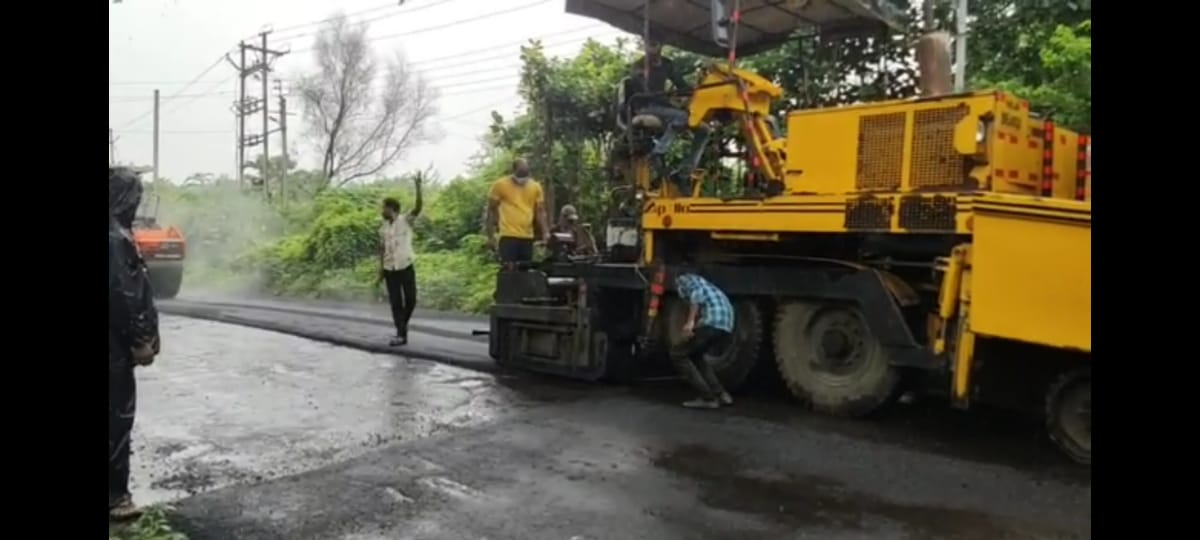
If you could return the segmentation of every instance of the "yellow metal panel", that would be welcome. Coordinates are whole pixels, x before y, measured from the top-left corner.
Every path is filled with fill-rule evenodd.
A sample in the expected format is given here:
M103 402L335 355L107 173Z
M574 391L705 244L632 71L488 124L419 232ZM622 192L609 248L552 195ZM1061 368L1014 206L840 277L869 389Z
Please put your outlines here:
M987 195L975 198L973 220L971 330L978 334L1056 347L1091 351L1091 290L1091 203L1067 200L998 195Z
M813 193L818 194L843 193L854 190L857 149L858 128L857 115L851 123L842 115L802 115L790 114L788 118L785 177L786 190L790 193ZM830 140L844 142L841 144L828 144Z
M1066 129L1056 127L1055 133L1054 156L1054 172L1053 197L1061 199L1075 199L1078 164L1078 151L1079 135Z
M846 206L848 202L859 200L860 194L824 195L782 196L763 201L732 200L724 201L714 198L658 198L647 201L641 224L648 230L681 230L714 231L721 233L811 233L846 232ZM955 217L956 233L970 234L974 193L956 195L957 213ZM928 232L901 229L896 225L901 194L880 195L879 200L889 200L894 204L890 231L900 234Z
M989 132L991 176L993 189L998 192L1034 196L1039 195L1042 177L1044 145L1042 121L1030 117L1027 103L1006 94L1000 94L994 113L993 129Z
M977 144L976 138L981 122L997 116L999 94L989 92L957 95L925 100L900 100L834 108L795 111L788 114L786 180L788 192L825 194L870 191L904 191L938 186L950 190L970 189L966 164L971 162L973 155L983 155L987 148Z

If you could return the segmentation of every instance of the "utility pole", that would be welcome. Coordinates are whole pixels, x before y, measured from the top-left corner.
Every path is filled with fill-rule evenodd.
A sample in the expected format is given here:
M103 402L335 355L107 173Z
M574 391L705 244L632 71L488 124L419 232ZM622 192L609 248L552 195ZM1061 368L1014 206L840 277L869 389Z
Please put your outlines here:
M545 208L555 209L555 194L553 174L553 145L554 137L553 122L554 112L551 101L548 97L544 86L540 86L538 95L543 101L543 111L545 126L545 140L539 153L543 154L539 158L545 175L541 180L544 190ZM551 224L541 224L548 230ZM549 215L553 215L554 210L551 210Z
M235 63L228 55L227 60L237 70L239 78L239 100L234 106L234 111L238 118L238 177L240 186L244 186L244 171L246 164L245 149L262 144L263 148L260 168L262 187L265 196L269 199L270 195L268 182L269 150L268 140L270 133L268 103L269 94L268 77L271 70L270 61L289 52L272 50L268 46L268 35L272 32L268 30L260 33L261 46L250 45L244 42L239 43L240 62ZM262 83L261 98L246 99L246 79L253 75L260 76ZM246 117L262 112L262 133L246 135ZM259 53L259 59L252 65L246 65L247 52Z
M286 206L287 200L286 186L289 164L289 152L287 134L287 99L280 80L276 79L276 91L279 101L279 109L278 118L279 130L281 137L281 153L283 160L283 166L280 172L279 183L280 203Z
M153 118L153 181L157 182L159 175L159 153L160 131L160 93L158 89L154 89Z
M114 130L111 128L109 128L109 138L110 160L110 166L116 165L115 154L115 143L118 138L114 138Z
M967 50L966 48L968 28L968 0L955 0L956 4L956 12L955 16L956 26L954 77L954 88L956 93L960 93L965 91L965 81L967 61Z
M260 33L261 39L261 63L262 70L259 76L261 80L262 102L262 141L263 149L261 157L261 167L260 171L262 178L264 194L268 201L271 199L269 184L269 116L268 112L269 104L269 95L268 74L270 70L269 65L268 32Z
M240 62L234 66L238 73L238 99L235 106L238 133L236 143L237 147L236 174L239 188L244 188L245 136L245 80L247 75L246 62L246 46L244 42L239 42Z

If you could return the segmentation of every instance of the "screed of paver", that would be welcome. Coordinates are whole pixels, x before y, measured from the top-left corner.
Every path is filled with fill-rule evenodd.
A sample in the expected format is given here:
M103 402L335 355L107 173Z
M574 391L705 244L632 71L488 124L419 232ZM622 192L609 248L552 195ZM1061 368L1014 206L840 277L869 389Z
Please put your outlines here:
M343 460L391 442L409 441L489 422L508 411L538 403L511 388L492 383L492 376L425 361L360 352L275 333L228 325L167 316L162 319L163 352L154 365L138 371L139 399L135 431L132 484L135 496L142 503L160 502L233 484L258 482L293 474Z

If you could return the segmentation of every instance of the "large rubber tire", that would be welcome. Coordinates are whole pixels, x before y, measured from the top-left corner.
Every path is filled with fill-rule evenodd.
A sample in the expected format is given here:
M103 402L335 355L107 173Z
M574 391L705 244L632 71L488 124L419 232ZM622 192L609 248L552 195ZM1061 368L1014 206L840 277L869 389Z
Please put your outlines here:
M755 300L746 298L731 299L735 312L735 320L732 343L722 354L706 356L725 389L730 392L736 392L744 385L757 363L763 346L764 326L761 307ZM682 327L687 314L687 304L676 298L670 298L667 303L667 333L668 341L672 349L682 345L686 340L682 333Z
M177 296L181 288L183 277L183 268L159 268L149 270L149 275L154 293L154 297L162 299L170 299Z
M1089 366L1062 374L1048 389L1044 411L1047 432L1051 440L1069 457L1078 464L1091 465L1091 371Z
M848 306L792 301L782 303L777 310L774 332L775 358L782 379L791 393L817 411L840 416L858 417L867 415L888 404L895 396L900 377L896 369L889 364L877 340L871 333L858 309ZM842 356L842 365L830 367L834 357Z

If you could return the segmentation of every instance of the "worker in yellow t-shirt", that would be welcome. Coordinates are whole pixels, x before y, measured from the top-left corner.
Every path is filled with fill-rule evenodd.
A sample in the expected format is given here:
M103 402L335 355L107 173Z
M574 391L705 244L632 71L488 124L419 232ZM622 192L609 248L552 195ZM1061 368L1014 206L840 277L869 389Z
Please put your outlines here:
M488 198L487 216L485 222L488 245L497 252L501 263L530 262L533 256L534 238L545 241L549 235L542 187L537 181L531 178L529 165L525 159L514 159L511 175L498 179L492 184ZM535 238L535 228L538 234Z

